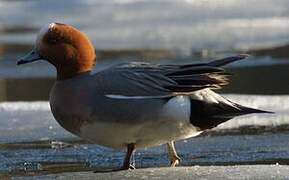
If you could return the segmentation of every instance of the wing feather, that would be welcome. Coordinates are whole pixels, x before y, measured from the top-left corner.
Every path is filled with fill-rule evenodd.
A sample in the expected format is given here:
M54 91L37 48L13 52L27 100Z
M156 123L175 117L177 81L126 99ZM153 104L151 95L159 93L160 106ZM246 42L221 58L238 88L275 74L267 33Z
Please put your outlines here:
M222 66L247 57L247 55L239 55L217 60L207 63L203 63L180 65L164 65L136 62L121 64L107 69L96 74L96 76L101 85L104 94L113 95L112 97L122 96L127 97L131 96L138 97L163 97L174 96L177 94L189 94L201 89L208 88L214 89L228 84L228 75L221 66Z

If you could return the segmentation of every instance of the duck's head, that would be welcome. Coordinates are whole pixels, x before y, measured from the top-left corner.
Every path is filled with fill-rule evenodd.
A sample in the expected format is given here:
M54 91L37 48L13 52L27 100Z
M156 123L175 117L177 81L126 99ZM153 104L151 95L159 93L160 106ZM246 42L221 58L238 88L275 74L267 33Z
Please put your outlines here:
M45 60L49 62L56 67L57 71L57 79L61 80L71 78L75 76L86 72L90 72L95 62L96 58L94 47L86 35L77 29L69 25L65 24L56 23L52 23L47 26L43 27L40 31L37 37L35 47L31 52L22 58L17 62L18 65L33 62L39 60Z

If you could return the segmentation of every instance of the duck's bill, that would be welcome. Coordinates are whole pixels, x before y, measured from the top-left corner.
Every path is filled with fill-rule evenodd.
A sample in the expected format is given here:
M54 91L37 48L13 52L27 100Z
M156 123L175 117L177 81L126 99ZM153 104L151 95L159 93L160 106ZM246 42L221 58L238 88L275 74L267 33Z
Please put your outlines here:
M17 65L25 64L28 63L33 62L39 60L41 60L42 59L38 53L34 50L32 50L32 51L28 53L28 54L21 58L19 58L21 59L17 61Z

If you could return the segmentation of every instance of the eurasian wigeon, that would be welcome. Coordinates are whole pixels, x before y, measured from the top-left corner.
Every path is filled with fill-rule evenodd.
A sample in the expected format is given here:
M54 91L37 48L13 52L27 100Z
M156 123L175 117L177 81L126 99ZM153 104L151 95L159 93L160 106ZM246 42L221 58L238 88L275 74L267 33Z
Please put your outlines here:
M42 29L37 37L35 48L27 55L19 60L17 64L24 64L39 60L46 60L56 67L57 73L57 79L50 93L50 104L51 110L56 120L63 128L80 137L100 145L116 149L128 149L121 169L128 169L133 168L130 163L131 156L135 149L167 144L169 158L172 166L179 164L180 159L175 150L174 141L193 137L222 123L227 121L236 116L252 113L264 113L268 112L243 106L232 102L212 91L212 89L219 88L228 83L227 75L221 67L227 64L247 57L247 55L239 55L218 60L207 63L203 63L180 65L164 65L141 62L133 62L116 65L94 74L91 71L96 61L95 49L86 35L70 25L57 23L52 23Z

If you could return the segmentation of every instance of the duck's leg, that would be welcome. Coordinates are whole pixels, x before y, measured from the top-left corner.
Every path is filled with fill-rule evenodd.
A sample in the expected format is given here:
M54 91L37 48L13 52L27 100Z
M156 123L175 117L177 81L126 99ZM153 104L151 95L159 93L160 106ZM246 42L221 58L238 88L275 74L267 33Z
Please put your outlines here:
M179 164L181 160L179 156L178 156L175 148L174 141L170 141L172 142L167 143L168 157L169 155L170 163L171 167L174 167Z
M135 144L133 143L129 144L127 146L127 151L126 156L124 160L122 168L121 168L122 170L135 169L135 168L131 163L131 158L135 150Z
M124 170L135 169L135 167L130 163L131 159L132 156L135 150L135 144L133 143L127 145L127 152L125 158L123 162L123 166L117 169L103 170L97 170L93 172L96 173L103 173L112 172Z

